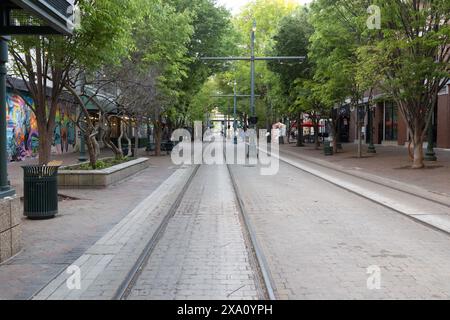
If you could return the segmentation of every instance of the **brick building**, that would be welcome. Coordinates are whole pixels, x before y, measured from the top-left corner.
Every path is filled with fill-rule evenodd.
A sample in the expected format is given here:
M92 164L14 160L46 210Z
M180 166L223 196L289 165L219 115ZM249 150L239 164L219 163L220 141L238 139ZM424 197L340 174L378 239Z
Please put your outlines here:
M378 101L374 110L374 138L373 140L375 144L392 145L405 145L409 140L409 136L407 127L398 107L393 101L387 100L383 100L382 95L380 92L374 94ZM448 82L444 89L439 93L439 97L433 120L433 125L434 139L438 148L450 149L450 82ZM356 110L350 110L349 140L357 143L357 114ZM364 125L362 129L362 138L366 144L369 140L369 133L367 129L368 119L366 114L364 121Z

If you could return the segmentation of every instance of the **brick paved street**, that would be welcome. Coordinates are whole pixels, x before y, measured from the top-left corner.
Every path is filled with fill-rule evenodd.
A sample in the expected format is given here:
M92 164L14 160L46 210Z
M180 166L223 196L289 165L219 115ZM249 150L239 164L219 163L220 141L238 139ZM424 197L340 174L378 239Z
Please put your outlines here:
M420 170L411 169L411 162L409 159L407 148L402 146L385 146L377 145L377 154L366 154L367 146L363 146L363 158L357 159L357 144L349 143L343 145L343 150L332 156L324 156L322 146L319 150L315 150L314 146L310 145L300 148L295 146L295 142L290 144L280 145L280 151L293 155L297 155L306 159L319 163L332 166L345 171L357 174L366 174L373 175L406 184L409 188L413 187L422 189L429 192L447 197L450 203L450 150L435 149L438 160L435 162L426 162L427 168Z
M209 166L204 164L199 170L175 215L169 223L166 231L151 256L149 261L130 295L128 299L255 299L264 297L262 293L257 291L258 279L250 264L248 251L244 240L243 231L228 171L225 165Z
M60 190L66 195L78 198L78 200L63 201L59 203L59 215L53 220L35 221L22 218L23 232L22 240L23 248L21 253L11 260L0 266L0 299L25 299L29 298L79 257L97 240L115 225L173 173L175 168L168 157L157 158L151 157L151 167L124 182L106 189L94 190ZM21 170L15 170L16 173L21 174ZM72 157L75 162L77 157Z
M273 176L262 176L258 166L231 165L245 209L256 232L256 237L267 261L277 299L450 299L450 236L412 220L389 208L411 212L427 219L438 218L445 222L448 216L448 207L409 195L302 160L292 155L284 155L285 159L299 164L302 170L281 161L279 173ZM35 299L112 299L187 181L190 170L173 166L167 157L151 159L152 167L122 183L103 190L63 190L67 194L81 199L61 202L61 214L56 219L45 221L24 221L24 250L15 258L0 266L0 299L26 299L39 292ZM177 299L260 299L266 296L244 225L241 220L231 180L225 165L201 165L180 205L161 236L126 298L140 300ZM82 273L82 291L71 291L64 285L69 275L63 272L71 263L80 266ZM381 289L368 290L368 268L374 266L381 270ZM327 179L365 193L363 197L332 184ZM325 178L316 177L304 171L317 172ZM374 202L387 201L383 206Z
M393 211L344 190L291 166L281 163L279 173L274 176L261 176L257 167L233 166L233 171L238 183L244 203L256 230L257 235L268 261L275 284L277 297L281 299L422 299L450 298L450 238L446 235L411 220ZM372 265L379 266L381 270L381 290L367 290L367 268Z
M279 316L292 305L284 300L450 300L450 0L397 1L303 0L97 0L0 0L0 300L148 301L151 316L158 312L155 300L177 301L161 306L166 318L197 319L228 315L252 318ZM293 306L294 313L305 314L303 307Z

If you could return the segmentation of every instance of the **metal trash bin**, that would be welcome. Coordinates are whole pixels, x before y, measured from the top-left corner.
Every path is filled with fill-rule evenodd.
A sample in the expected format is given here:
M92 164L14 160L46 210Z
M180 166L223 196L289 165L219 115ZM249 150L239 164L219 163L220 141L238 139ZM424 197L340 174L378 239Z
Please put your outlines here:
M168 154L173 151L174 146L174 142L170 141L164 141L166 142L162 142L161 147L161 151L166 151Z
M324 155L327 156L332 156L333 154L333 147L331 146L331 142L329 141L325 141L324 144Z
M47 166L33 165L31 166L22 166L24 173L24 215L29 218L34 219L44 219L53 218L58 212L58 186L57 175L59 166Z

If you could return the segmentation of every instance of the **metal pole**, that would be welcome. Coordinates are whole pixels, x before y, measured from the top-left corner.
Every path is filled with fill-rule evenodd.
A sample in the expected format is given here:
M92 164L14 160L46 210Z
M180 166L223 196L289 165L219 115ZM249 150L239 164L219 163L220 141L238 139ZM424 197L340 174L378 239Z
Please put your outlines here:
M251 35L251 83L250 112L252 120L250 124L250 128L254 130L253 134L256 134L256 121L255 98L255 38L256 26L256 22L254 19ZM252 158L256 158L257 156L256 142L254 137L250 137L249 145L247 157Z
M6 83L7 71L6 64L8 60L8 44L7 42L9 39L5 37L0 37L0 199L11 196L15 195L15 190L11 188L8 180L7 167L8 160L7 149L7 108Z
M433 128L434 120L433 122L434 115L434 111L433 114L431 118L430 117L430 121L428 129L428 142L427 151L425 156L425 160L428 161L437 161L436 152L435 154L434 147L434 132Z
M233 132L233 140L234 144L237 144L237 138L236 134L237 126L237 83L235 80L234 85L234 109L233 113L234 115Z
M228 102L228 109L227 118L227 122L226 126L227 132L226 138L228 138L228 133L229 133L228 129L230 125L229 126L230 122L230 118L231 108L231 104L232 103Z
M255 37L256 25L256 21L254 21L252 30L251 35L251 97L250 112L252 117L256 116L255 115ZM253 124L251 127L253 128Z
M369 142L368 153L376 153L376 150L374 144L374 139L373 134L374 136L373 115L373 111L371 106L368 106L368 122Z

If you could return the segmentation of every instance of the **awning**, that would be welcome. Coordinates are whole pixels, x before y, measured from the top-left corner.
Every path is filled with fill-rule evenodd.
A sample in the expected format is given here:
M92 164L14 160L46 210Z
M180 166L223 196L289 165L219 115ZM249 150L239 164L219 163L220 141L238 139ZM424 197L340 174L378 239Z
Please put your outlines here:
M105 112L109 113L113 113L117 112L117 107L115 103L112 101L114 101L114 97L110 94L102 93L98 93L94 99L95 99L98 104L102 107ZM89 101L86 106L89 112L90 111L98 111L98 108L96 104L90 101ZM95 93L94 89L89 88L85 88L86 91L88 95L94 95ZM86 103L89 99L88 97L82 97L82 100Z

